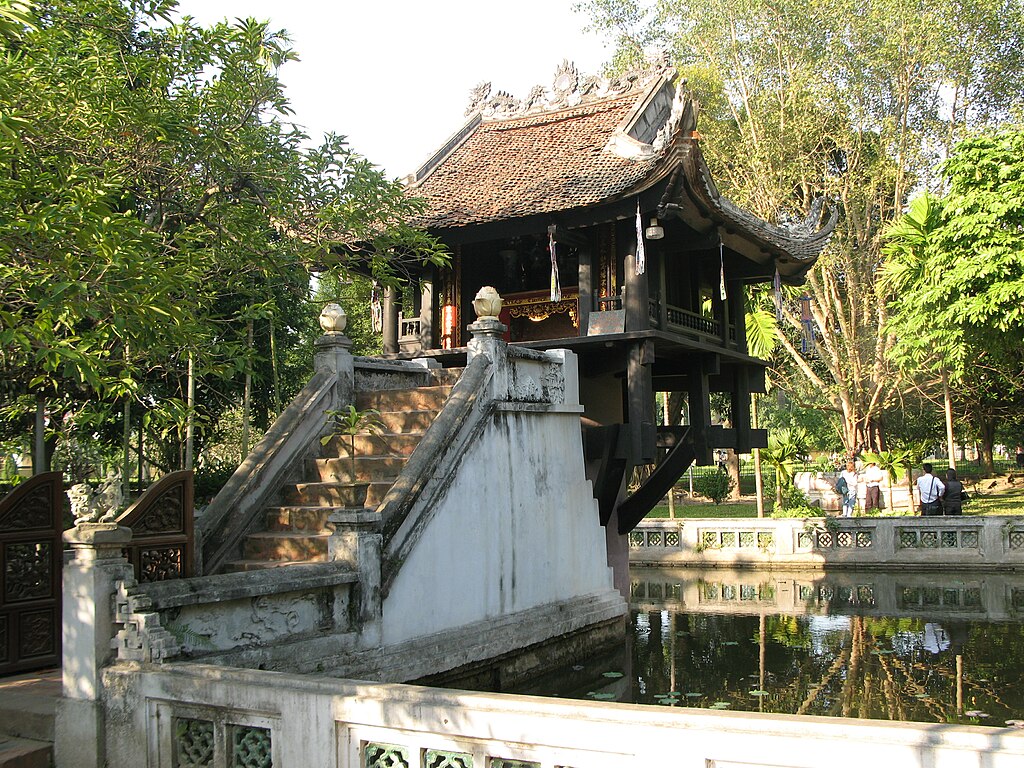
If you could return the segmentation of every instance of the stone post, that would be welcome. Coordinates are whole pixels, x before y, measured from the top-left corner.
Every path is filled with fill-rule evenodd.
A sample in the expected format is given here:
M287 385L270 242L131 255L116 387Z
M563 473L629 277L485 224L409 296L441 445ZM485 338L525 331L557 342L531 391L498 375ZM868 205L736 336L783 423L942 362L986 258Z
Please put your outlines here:
M319 371L328 371L336 375L335 405L347 405L353 403L354 391L354 361L351 353L352 341L343 333L347 325L347 316L338 304L333 303L326 305L319 318L320 326L326 332L315 341L315 349L314 370Z
M81 523L63 534L64 541L71 546L72 556L63 569L63 638L62 642L63 696L58 703L55 728L56 763L63 768L101 768L105 763L105 737L102 694L102 668L113 658L112 643L115 633L113 598L118 580L134 579L132 567L123 555L123 549L132 539L131 529L113 523Z
M503 303L501 297L493 287L485 286L480 289L472 303L478 319L467 327L472 336L468 344L467 362L482 354L489 359L494 367L491 382L492 390L496 399L503 400L507 398L508 382L506 355L507 342L502 337L509 330L498 318Z

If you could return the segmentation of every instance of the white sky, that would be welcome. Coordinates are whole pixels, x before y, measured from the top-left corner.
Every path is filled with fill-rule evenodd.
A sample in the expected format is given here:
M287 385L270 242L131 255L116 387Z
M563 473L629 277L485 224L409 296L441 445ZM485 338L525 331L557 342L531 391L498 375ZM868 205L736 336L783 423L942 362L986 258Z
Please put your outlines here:
M297 121L315 138L329 131L347 136L351 146L394 177L413 172L464 123L470 90L482 81L491 81L493 91L504 90L516 97L525 97L533 85L550 86L556 67L567 57L584 74L596 74L612 55L595 34L582 32L588 19L573 10L574 0L283 0L180 0L179 9L204 25L227 18L250 17L270 21L272 30L287 29L301 61L287 64L280 72Z

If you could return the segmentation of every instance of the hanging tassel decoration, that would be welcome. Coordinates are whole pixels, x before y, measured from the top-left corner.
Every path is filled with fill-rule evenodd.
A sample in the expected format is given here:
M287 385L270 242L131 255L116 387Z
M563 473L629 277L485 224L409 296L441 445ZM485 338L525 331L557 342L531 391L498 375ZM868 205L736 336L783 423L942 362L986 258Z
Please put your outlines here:
M720 257L720 297L724 302L727 298L727 292L725 276L724 263L723 245L720 239L719 247Z
M646 270L646 257L644 241L644 233L639 200L637 200L636 221L636 242L635 271L636 275L643 275Z
M776 319L778 323L782 323L783 319L783 304L781 278L779 271L776 269L773 282L776 313Z
M553 232L549 232L549 249L551 261L550 302L556 302L561 301L561 293L559 275L556 252L556 245Z

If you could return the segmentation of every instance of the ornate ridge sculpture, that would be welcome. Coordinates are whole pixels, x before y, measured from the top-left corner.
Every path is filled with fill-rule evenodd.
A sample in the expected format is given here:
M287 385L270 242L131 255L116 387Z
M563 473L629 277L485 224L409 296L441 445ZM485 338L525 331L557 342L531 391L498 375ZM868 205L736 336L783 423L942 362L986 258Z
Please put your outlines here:
M482 82L470 91L470 102L465 112L467 116L479 113L483 120L499 120L525 116L560 110L642 89L670 68L667 54L661 54L655 59L649 60L645 67L633 70L617 77L606 78L594 75L582 76L573 63L566 59L557 67L550 89L539 85L534 86L526 98L518 99L505 91L492 92L491 82Z

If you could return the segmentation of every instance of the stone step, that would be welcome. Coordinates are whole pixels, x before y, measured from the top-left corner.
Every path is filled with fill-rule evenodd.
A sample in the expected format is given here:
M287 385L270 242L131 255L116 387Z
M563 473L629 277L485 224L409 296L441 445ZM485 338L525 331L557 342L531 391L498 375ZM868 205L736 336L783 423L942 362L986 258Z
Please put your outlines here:
M390 490L394 483L393 479L376 481L369 484L365 501L364 506L370 509L375 509L383 500L388 491Z
M358 410L374 409L381 412L388 412L414 410L440 410L451 391L452 387L447 385L402 389L384 390L356 393L355 406Z
M308 461L306 467L306 477L323 482L352 482L375 481L396 478L404 465L407 457L401 456L356 456L354 468L350 458L321 458Z
M49 768L52 764L52 744L46 742L12 737L0 736L0 768Z
M56 702L62 694L62 672L58 669L24 673L0 679L0 735L46 742L53 741Z
M438 414L437 410L431 409L427 410L415 410L381 411L378 416L378 420L388 432L396 433L417 432L423 432L432 424Z
M445 368L441 369L432 369L432 377L437 384L450 386L455 384L462 375L464 368Z
M282 490L282 498L284 505L303 506L311 507L318 506L363 507L366 497L367 483L332 482L314 481L285 486Z
M357 457L370 455L385 456L409 456L418 444L424 433L399 433L363 434L352 436L336 436L321 448L324 457L349 457L353 447Z
M317 534L283 531L250 533L243 543L243 559L248 560L327 562L330 533Z
M331 507L270 507L266 509L266 529L270 532L285 532L289 531L307 533L331 533L327 523L332 510Z

